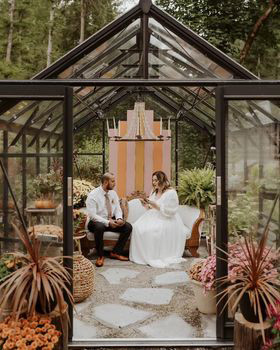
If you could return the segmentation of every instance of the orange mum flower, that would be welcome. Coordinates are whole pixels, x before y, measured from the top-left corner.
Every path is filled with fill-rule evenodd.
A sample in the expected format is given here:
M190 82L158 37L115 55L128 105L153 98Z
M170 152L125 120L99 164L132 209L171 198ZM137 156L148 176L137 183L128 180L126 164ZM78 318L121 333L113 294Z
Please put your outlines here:
M51 336L55 335L55 330L53 329L48 329L48 334L52 335Z

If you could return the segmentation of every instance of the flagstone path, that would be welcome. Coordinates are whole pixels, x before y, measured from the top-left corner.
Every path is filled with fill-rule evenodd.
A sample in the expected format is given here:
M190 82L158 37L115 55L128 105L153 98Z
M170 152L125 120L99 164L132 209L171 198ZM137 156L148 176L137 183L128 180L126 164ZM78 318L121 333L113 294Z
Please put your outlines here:
M162 339L195 338L215 338L216 320L216 315L203 315L196 308L194 297L187 271L195 259L188 256L185 261L165 269L154 268L147 266L135 264L131 262L121 262L107 258L103 267L96 269L95 282L95 289L92 295L82 303L76 305L76 315L74 312L74 340L90 340L98 338L158 338Z

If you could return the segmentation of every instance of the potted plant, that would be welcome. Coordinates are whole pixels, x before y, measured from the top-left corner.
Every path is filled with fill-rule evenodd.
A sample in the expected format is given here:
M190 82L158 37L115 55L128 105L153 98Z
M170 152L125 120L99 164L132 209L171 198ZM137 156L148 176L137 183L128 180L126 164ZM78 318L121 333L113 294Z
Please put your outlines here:
M34 179L33 184L33 190L37 198L35 202L35 208L54 208L57 206L56 201L57 197L62 191L62 180L61 173L52 169L49 173L44 174L40 174Z
M185 170L181 173L179 177L179 181L178 194L180 203L195 207L204 209L208 207L208 205L215 201L215 170L209 166L202 169L196 168L189 170Z
M216 299L215 283L214 285L215 279L215 275L216 267L213 261L209 261L210 256L209 258L201 260L192 265L189 271L189 275L192 282L192 286L198 310L205 314L216 314ZM209 278L205 276L209 274L207 273L210 271Z
M87 218L87 215L83 212L77 209L73 209L73 231L75 236L79 236L84 234L86 232L85 227L86 222Z
M0 348L4 350L7 349L31 349L35 350L40 349L58 349L56 346L58 345L60 340L61 332L57 330L55 325L51 323L52 321L50 317L46 316L33 315L26 318L21 318L16 320L11 317L7 317L4 322L0 323Z
M233 251L229 249L227 253L229 264L229 271L232 272L216 281L222 285L226 284L226 288L219 294L220 298L219 303L225 296L229 296L225 306L229 303L231 299L236 298L233 307L240 306L240 310L244 318L250 322L255 322L263 324L266 316L269 312L268 306L270 302L272 308L276 311L276 301L280 299L280 295L279 291L280 285L279 277L276 265L280 257L280 251L266 246L268 231L267 229L259 243L255 241L251 235L243 238L237 237L237 244L238 248Z
M271 329L269 338L266 341L263 347L262 346L262 350L279 350L280 348L280 300L277 300L275 304L276 308L276 309L270 305L269 306L269 317L270 317L269 321L271 325Z
M73 182L73 205L75 209L85 207L85 202L90 191L94 189L94 187L89 181L83 180L74 179Z
M73 297L68 288L71 276L62 263L61 257L54 257L40 256L40 242L34 237L30 238L27 232L22 232L13 224L12 224L19 237L26 248L27 254L18 252L10 254L14 257L23 260L22 266L4 278L0 288L3 294L0 299L0 307L6 303L9 298L12 302L12 311L14 315L18 317L22 311L26 300L27 300L27 315L33 315L36 310L42 313L48 313L57 305L62 318L65 312L65 301L64 292L70 302L73 303Z
M0 286L7 276L8 276L19 268L22 267L23 262L22 259L20 259L9 254L4 254L0 259ZM2 305L1 304L0 313L0 320L2 320L11 313L12 309L11 308L11 299L8 299L6 303ZM0 299L3 294L0 289Z

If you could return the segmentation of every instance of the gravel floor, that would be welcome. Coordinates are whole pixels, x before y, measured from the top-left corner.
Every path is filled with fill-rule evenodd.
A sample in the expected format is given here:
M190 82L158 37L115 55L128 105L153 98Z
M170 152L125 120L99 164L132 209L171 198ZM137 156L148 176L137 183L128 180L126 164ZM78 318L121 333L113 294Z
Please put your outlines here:
M137 329L154 321L168 316L172 314L176 314L189 324L195 328L195 337L201 338L204 336L201 322L201 313L196 309L193 292L190 283L167 285L161 287L173 289L174 294L169 305L155 305L141 304L120 299L119 296L124 293L127 288L147 288L155 287L153 281L155 276L168 272L175 271L187 271L195 259L188 256L184 262L169 268L161 269L135 264L131 262L122 262L106 258L104 266L100 268L96 268L95 283L95 290L91 297L82 303L76 305L78 313L74 317L83 322L88 326L92 325L96 332L96 338L143 338L146 336ZM135 323L123 328L118 329L107 327L94 319L92 315L94 307L98 306L104 304L120 304L155 313L155 315L144 321ZM109 267L125 268L140 272L135 278L129 278L118 284L111 285L100 273L106 271ZM200 253L201 257L205 256L206 252L204 248L200 248ZM92 261L94 264L94 257Z

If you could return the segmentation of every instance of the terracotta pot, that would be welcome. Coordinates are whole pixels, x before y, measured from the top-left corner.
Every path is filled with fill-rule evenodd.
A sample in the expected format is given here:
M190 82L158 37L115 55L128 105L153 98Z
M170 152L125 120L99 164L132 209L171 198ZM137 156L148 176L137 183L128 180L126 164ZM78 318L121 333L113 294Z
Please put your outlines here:
M14 209L15 207L15 205L13 201L11 200L9 200L8 203L8 209ZM3 201L0 201L0 209L3 209Z
M55 201L51 199L39 199L35 201L35 208L40 209L52 209L57 207L57 203L53 202Z
M198 310L202 313L207 314L215 314L216 312L216 291L214 290L206 291L205 293L202 283L195 280L191 280L192 282L192 286Z

